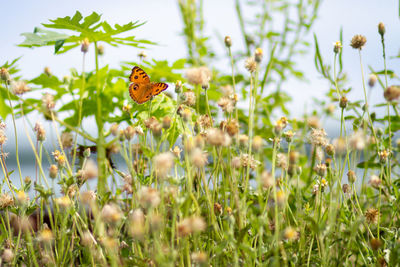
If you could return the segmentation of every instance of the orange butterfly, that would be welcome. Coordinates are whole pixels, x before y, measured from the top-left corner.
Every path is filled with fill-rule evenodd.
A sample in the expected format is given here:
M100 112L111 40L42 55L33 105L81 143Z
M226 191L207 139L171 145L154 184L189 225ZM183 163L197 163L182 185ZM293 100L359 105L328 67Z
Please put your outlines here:
M160 83L150 82L150 78L140 67L136 66L132 70L132 72L129 78L132 83L130 84L129 89L130 96L136 103L141 104L147 102L152 97L157 95L168 88L168 85L164 83Z

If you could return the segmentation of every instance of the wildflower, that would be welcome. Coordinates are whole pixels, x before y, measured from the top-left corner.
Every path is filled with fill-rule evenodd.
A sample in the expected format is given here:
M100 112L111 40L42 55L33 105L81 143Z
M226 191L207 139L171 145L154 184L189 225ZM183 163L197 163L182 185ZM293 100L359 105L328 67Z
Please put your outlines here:
M246 59L245 64L245 68L251 73L255 72L257 68L257 63L254 57L250 57Z
M43 126L40 122L36 122L34 129L34 130L36 133L37 140L41 142L45 140L46 136L46 132Z
M361 50L365 44L366 42L367 41L365 36L361 35L354 35L352 39L350 45L352 48Z
M231 48L232 44L231 37L229 36L225 36L224 40L225 46L229 48L230 46Z
M241 162L242 167L249 167L254 170L255 168L256 170L257 166L261 164L261 163L253 158L253 156L249 156L248 154L243 154L240 156Z
M321 163L322 164L317 164L315 168L316 169L314 169L318 176L319 175L320 177L324 177L326 173L327 169L327 166L325 164Z
M120 221L122 217L122 214L118 206L113 204L106 204L101 211L101 216L105 222L110 223L116 223Z
M99 44L97 48L98 54L99 55L101 56L104 55L104 46L100 44L100 46Z
M90 45L89 40L90 39L86 38L82 41L81 46L81 52L86 53L88 52L89 46Z
M7 139L7 138L3 130L0 130L0 145L4 145L6 143Z
M87 230L83 232L81 236L81 240L80 240L82 245L86 247L90 247L94 244L96 243L96 242L91 232Z
M132 212L131 213L129 218L130 220L129 228L128 229L131 236L137 239L142 239L145 231L145 219L143 211L141 209L137 209Z
M143 130L141 126L136 126L135 128L134 126L134 131L136 135L144 136L144 134Z
M5 209L6 208L14 205L14 199L7 193L5 193L0 195L0 207L1 209Z
M56 198L55 201L57 205L64 209L68 208L69 207L73 204L72 203L71 199L67 196L63 196L63 197Z
M295 151L291 151L289 155L289 162L292 164L297 164L299 159L299 152Z
M349 147L354 150L358 150L360 151L364 149L366 144L366 139L363 131L360 130L355 132L350 136L349 141Z
M17 191L16 196L17 203L20 205L22 205L26 204L27 201L29 201L29 199L27 195L24 191L20 190L21 191Z
M147 55L145 52L146 51L140 51L137 56L138 56L140 60L142 60L146 59Z
M333 144L329 144L327 145L326 145L325 149L326 153L330 156L334 156L335 152L335 148Z
M387 160L390 155L390 151L388 150L381 150L383 151L379 151L378 154L379 158L381 163L384 164Z
M230 97L234 94L234 91L232 86L230 85L224 85L226 86L222 86L221 89L223 96Z
M195 166L198 168L202 168L208 163L207 154L208 153L204 152L199 148L196 148L192 150L190 155L190 159L194 166Z
M194 216L192 217L186 218L179 222L177 227L178 229L178 235L181 236L185 236L190 235L190 234L199 232L204 231L206 227L206 223L202 217L198 217Z
M245 147L247 147L249 141L249 137L247 135L243 134L240 134L238 140L239 138L239 142L240 146Z
M237 135L239 131L239 124L236 119L231 119L233 120L228 121L225 128L226 128L226 132L232 137ZM254 140L253 141L254 143Z
M261 136L255 136L254 138L253 136L252 147L255 152L260 152L261 149L263 144L263 140Z
M334 44L334 48L333 50L335 54L339 53L341 51L342 47L343 47L341 42L340 41L336 41Z
M380 22L378 25L378 30L379 34L383 37L386 31L384 23Z
M321 123L318 117L316 116L311 116L307 118L307 125L312 128L319 129L322 127L321 124Z
M206 139L209 144L215 146L222 146L226 147L230 145L231 141L231 137L226 133L219 129L215 128L211 128L207 131L206 135Z
M214 204L214 213L217 215L221 215L223 211L222 205L216 202Z
M289 241L293 241L297 239L298 239L299 234L294 228L289 226L290 227L287 227L284 231L284 238Z
M162 124L162 128L165 129L169 129L171 125L171 118L169 116L165 116L164 118L163 116Z
M392 85L394 86L389 86L384 92L384 98L389 102L396 100L400 98L400 86Z
M42 97L42 105L45 109L50 110L54 109L55 106L54 97L53 95L48 93L44 93Z
M332 115L334 113L335 109L335 105L331 103L332 104L329 104L326 108L327 113Z
M134 128L131 126L127 126L124 131L124 134L127 140L131 140L134 137L135 133Z
M283 205L285 203L286 199L286 195L284 191L283 190L279 190L276 192L277 196L277 201L278 205Z
M211 118L206 114L207 115L203 115L199 116L199 117L196 122L201 128L201 132L207 129L212 127L213 125L213 119Z
M158 154L158 155L154 157L154 165L156 176L159 178L165 178L168 174L171 169L174 165L174 157L172 153L170 152L163 152L165 153Z
M232 158L231 164L234 169L238 169L241 168L242 164L241 166L241 161L240 157L236 157Z
M53 242L54 236L51 230L47 228L46 228L44 229L40 232L40 233L38 237L38 240L44 243L50 243L52 240Z
M286 142L291 143L293 139L293 137L295 133L293 131L289 130L287 132L286 130L283 134L284 139L285 137Z
M177 80L175 84L175 93L180 94L182 91L182 81L178 80Z
M9 82L11 79L10 75L7 69L5 68L1 68L0 71L0 76L1 80L5 81L6 83L10 83Z
M89 204L93 203L96 199L96 193L94 191L90 190L86 191L85 191L80 194L80 201L84 204Z
M119 130L119 124L117 123L113 123L110 128L110 131L113 136L118 136Z
M264 189L267 189L273 187L275 184L275 180L272 176L271 173L265 170L264 170L261 175L261 184Z
M229 97L223 96L218 101L218 105L222 110L223 111L228 113L232 113L234 109L235 105L235 103L233 99Z
M55 160L59 165L60 166L64 166L66 162L66 157L63 155L62 155L60 151L56 150L52 153L52 154Z
M159 192L155 189L148 187L141 187L138 193L139 202L143 207L148 208L157 206L160 202L161 199L160 198Z
M98 176L98 169L96 163L92 160L88 159L90 160L87 160L82 170L81 175L82 179L85 181L89 179L92 179Z
M347 184L343 184L342 189L343 193L348 194L346 193L350 193L351 187Z
M131 113L130 112L132 108L132 105L128 103L129 104L123 105L122 110L123 111L127 113Z
M368 84L371 88L374 87L375 84L377 80L377 76L374 74L370 74L369 77Z
M348 103L348 98L347 100L346 96L342 96L340 99L339 104L340 108L345 109L347 107Z
M254 57L255 61L259 64L262 60L263 55L263 51L262 48L257 48L255 51Z
M57 177L58 173L58 169L57 165L52 164L49 169L49 174L50 178L55 179Z
M371 186L377 189L379 188L382 182L382 180L376 175L371 175L369 183L371 184Z
M286 155L282 153L278 153L276 156L276 166L285 170L287 169L288 165L288 161Z
M184 122L188 122L191 121L192 115L192 113L190 109L188 108L183 108L183 109L181 113L182 118Z
M8 248L7 248L5 249L4 250L2 256L2 260L7 263L8 263L12 262L14 258L14 254L12 250Z
M353 170L349 170L347 174L348 180L350 183L354 183L356 180L356 175L354 171Z
M180 159L180 155L183 150L179 147L177 146L174 147L174 148L170 150L176 158Z
M61 135L60 139L61 141L62 146L64 149L67 148L71 148L73 145L73 137L71 132L63 132Z
M371 248L375 251L379 249L382 245L382 241L381 240L376 238L372 238L370 241Z
M193 262L194 263L198 263L196 264L202 265L206 264L208 259L207 254L204 252L194 252L191 254L191 258Z
M144 121L145 126L152 131L153 135L158 136L160 135L162 130L162 126L158 121L156 117L152 116Z
M376 224L378 221L380 214L378 210L374 208L370 208L366 211L365 216L367 223L371 224Z
M346 153L347 148L346 144L346 140L342 137L335 139L334 138L333 145L335 149L335 153L342 155Z
M324 147L327 145L328 141L326 137L327 137L327 135L324 129L320 128L322 129L312 129L309 137L311 144L313 144L315 146L320 146Z
M319 183L316 183L313 187L312 194L315 195L319 192L319 187L320 189Z
M27 84L25 81L14 81L11 83L12 93L16 95L21 95L25 93L30 91L31 89Z
M192 68L188 69L186 72L186 76L188 80L189 83L195 85L207 85L211 79L212 74L210 70L207 67L203 66L202 67Z

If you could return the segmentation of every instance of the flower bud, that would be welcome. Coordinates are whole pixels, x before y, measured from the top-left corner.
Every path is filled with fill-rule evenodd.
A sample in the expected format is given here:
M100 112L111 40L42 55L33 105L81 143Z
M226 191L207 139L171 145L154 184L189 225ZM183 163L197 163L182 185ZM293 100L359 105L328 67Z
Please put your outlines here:
M345 109L346 108L348 103L348 99L344 96L343 95L340 99L339 106L343 109Z
M229 48L229 47L233 46L232 45L231 37L230 36L226 36L224 40L225 44L225 46Z
M175 87L175 91L178 95L179 94L182 92L182 83L179 79L177 82L176 80Z
M379 34L383 37L386 31L384 23L380 22L378 25L378 30Z
M86 38L82 41L81 47L81 51L84 53L87 53L89 48L90 42L89 44L89 40L90 39Z

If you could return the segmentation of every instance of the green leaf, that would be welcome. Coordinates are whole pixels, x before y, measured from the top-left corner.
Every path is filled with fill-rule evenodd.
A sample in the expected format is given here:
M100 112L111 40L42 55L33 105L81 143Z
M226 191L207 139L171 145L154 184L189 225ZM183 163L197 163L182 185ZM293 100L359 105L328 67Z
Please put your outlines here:
M46 30L39 28L36 27L33 33L22 33L21 35L25 37L25 40L20 44L18 46L31 48L32 47L37 47L51 45L57 44L55 43L58 42L58 45L61 41L64 42L70 36L68 35L59 33L52 31Z

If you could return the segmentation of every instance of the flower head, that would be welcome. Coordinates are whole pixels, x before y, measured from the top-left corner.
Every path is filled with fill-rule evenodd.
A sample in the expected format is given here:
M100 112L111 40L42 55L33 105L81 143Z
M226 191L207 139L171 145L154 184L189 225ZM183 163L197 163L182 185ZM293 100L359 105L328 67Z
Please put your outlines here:
M154 165L156 176L159 178L166 178L166 177L171 169L174 165L174 155L170 152L164 152L160 154L159 154L154 157Z
M202 67L192 68L188 69L186 72L186 76L188 80L189 83L195 85L200 85L204 86L208 85L208 84L211 79L212 74L210 70L207 67L203 66Z
M352 48L361 50L365 44L366 42L367 41L365 36L361 35L354 35L352 39L350 45Z
M11 85L12 90L13 94L17 95L21 95L25 93L30 91L31 89L27 84L25 81L13 81Z

